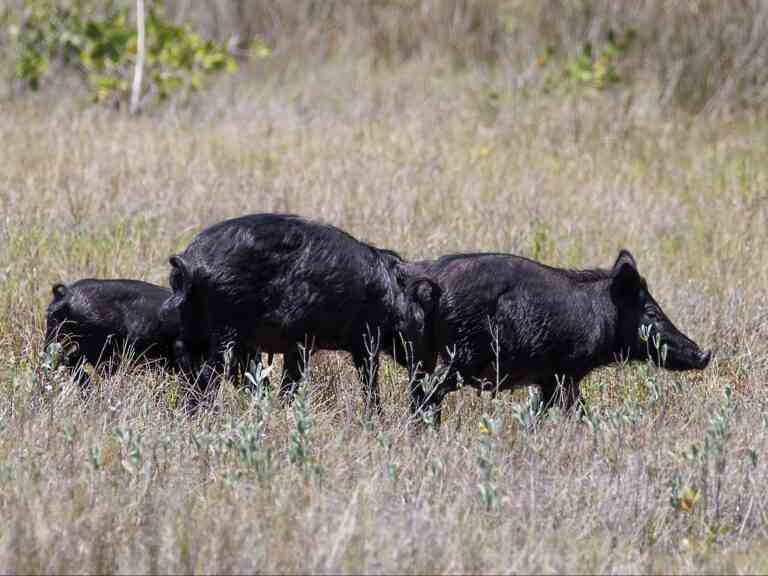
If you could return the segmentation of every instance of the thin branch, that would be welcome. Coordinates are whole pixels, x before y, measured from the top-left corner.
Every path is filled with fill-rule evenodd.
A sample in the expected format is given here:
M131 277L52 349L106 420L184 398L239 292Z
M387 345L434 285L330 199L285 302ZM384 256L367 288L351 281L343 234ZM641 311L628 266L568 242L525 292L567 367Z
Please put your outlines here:
M132 86L130 108L130 114L137 114L140 110L140 101L143 71L145 56L145 35L144 0L137 0L137 54L134 77Z

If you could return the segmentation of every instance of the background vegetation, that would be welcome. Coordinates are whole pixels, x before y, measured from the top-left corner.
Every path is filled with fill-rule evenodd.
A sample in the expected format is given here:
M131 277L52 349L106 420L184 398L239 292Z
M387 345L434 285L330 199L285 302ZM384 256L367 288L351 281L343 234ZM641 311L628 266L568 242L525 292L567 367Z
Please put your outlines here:
M647 2L455 0L150 2L163 19L238 62L236 72L212 74L196 93L173 92L163 100L148 99L142 115L132 118L112 100L97 104L81 63L64 64L60 54L51 55L35 91L18 73L19 37L33 4L73 7L103 24L92 3L7 1L0 11L3 78L0 88L0 566L3 572L143 571L548 572L766 572L768 411L768 240L766 81L768 6L762 2ZM449 400L441 432L415 435L406 418L405 374L388 364L383 374L384 418L365 422L357 378L344 354L316 354L303 398L289 407L224 386L217 409L190 420L176 406L177 382L151 368L122 369L85 401L41 350L42 328L52 282L87 277L126 277L166 283L168 255L182 248L201 227L229 216L256 211L289 211L331 222L367 240L419 259L458 250L500 250L523 254L560 267L609 266L621 246L632 250L658 301L683 330L718 356L701 374L669 374L641 364L594 372L584 385L592 416L582 423L556 413L534 426L535 406L525 390L493 400L463 391Z

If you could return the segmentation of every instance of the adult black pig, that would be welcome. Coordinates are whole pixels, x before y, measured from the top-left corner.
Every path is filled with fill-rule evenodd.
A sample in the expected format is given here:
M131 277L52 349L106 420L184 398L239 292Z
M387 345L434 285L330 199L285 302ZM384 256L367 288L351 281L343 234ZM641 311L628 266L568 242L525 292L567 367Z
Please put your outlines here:
M708 364L711 356L675 327L652 296L630 253L622 249L611 270L569 270L550 267L522 257L505 254L457 254L410 265L411 273L423 274L436 282L442 291L430 322L430 345L423 346L422 368L428 372L433 370L439 353L450 366L443 382L426 399L423 391L417 387L412 390L412 410L424 405L434 410L435 421L439 423L441 402L447 393L457 388L460 375L464 383L478 388L503 390L526 384L538 384L546 407L559 400L565 410L574 407L580 399L579 381L593 369L622 360L652 360L671 370L704 369ZM496 368L496 345L498 349L498 372Z
M64 364L74 370L87 361L94 366L102 364L116 365L122 353L130 346L137 357L149 360L161 360L166 367L173 367L181 343L176 341L180 330L179 314L168 314L161 320L159 313L162 304L172 294L169 289L142 281L119 279L83 279L68 285L58 283L52 286L53 298L47 309L46 344L59 339L65 344L65 350L75 349L64 354ZM84 386L88 381L87 374L79 370L79 383Z
M419 343L423 336L426 312L421 304L436 301L433 291L437 289L431 281L410 277L400 257L392 251L378 249L354 238L340 229L292 215L276 214L255 214L227 220L211 226L198 234L181 254L170 258L170 285L174 293L164 306L165 312L179 314L183 341L186 348L203 350L207 360L198 377L198 392L209 390L215 375L222 372L229 354L230 366L241 364L243 356L256 349L285 355L288 388L299 376L297 345L317 350L343 350L351 353L373 407L380 410L377 380L378 359L372 347L393 354L398 362L405 363L406 355L402 343L407 342L414 346L412 354L421 355Z

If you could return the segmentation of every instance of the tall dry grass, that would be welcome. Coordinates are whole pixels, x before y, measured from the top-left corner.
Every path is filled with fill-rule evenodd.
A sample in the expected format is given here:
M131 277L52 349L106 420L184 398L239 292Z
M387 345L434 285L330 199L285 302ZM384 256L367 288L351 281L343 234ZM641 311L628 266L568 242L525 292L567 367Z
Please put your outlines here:
M408 57L398 44L387 64L362 13L399 14L405 3L307 3L304 13L289 2L247 4L297 18L292 36L274 38L274 57L248 65L186 107L172 103L136 119L90 106L77 95L49 90L0 102L0 427L0 568L4 572L246 572L261 571L374 572L764 572L766 568L766 378L768 374L768 214L765 121L759 114L723 115L698 105L695 115L663 98L664 79L629 80L610 90L570 89L547 93L536 57L550 39L537 29L556 22L563 45L576 52L594 30L564 12L588 4L456 3L467 14L498 9L502 19L517 15L516 35L456 41L463 57L441 48L428 29L419 36L426 47ZM359 237L418 259L458 250L500 250L524 254L558 266L609 266L621 246L632 249L655 297L684 331L718 355L702 374L671 374L641 365L598 370L583 385L591 416L581 422L556 412L535 426L526 391L493 400L464 391L449 399L441 432L416 434L407 420L405 374L387 363L383 371L384 417L371 423L363 418L361 389L344 354L316 354L306 400L289 407L224 386L216 409L188 419L177 407L178 381L159 372L125 367L83 400L63 373L48 368L41 346L43 314L53 282L89 276L137 278L164 283L168 259L203 226L229 216L256 211L291 211L339 225ZM308 16L309 6L348 23L334 56L317 50L324 19ZM593 4L594 23L651 14L663 4L648 2L614 15L609 4ZM387 19L378 28L409 31L419 19ZM428 24L441 20L431 14L453 4L419 2ZM516 42L530 53L518 60L508 56ZM652 20L664 30L679 15ZM490 59L482 46L497 46Z
M528 0L439 0L354 2L347 0L305 1L301 0L253 1L232 0L199 4L183 0L168 1L168 12L177 18L190 21L213 37L245 43L258 37L278 53L324 61L349 54L369 54L374 65L398 65L406 61L447 56L455 67L498 65L512 82L537 82L543 74L536 66L537 58L549 50L563 61L580 54L588 43L596 52L612 35L631 34L633 39L619 66L625 81L652 91L662 107L680 107L693 113L739 113L745 108L764 108L768 94L768 6L759 0L674 2L645 0L629 4L603 0L547 0L539 3Z

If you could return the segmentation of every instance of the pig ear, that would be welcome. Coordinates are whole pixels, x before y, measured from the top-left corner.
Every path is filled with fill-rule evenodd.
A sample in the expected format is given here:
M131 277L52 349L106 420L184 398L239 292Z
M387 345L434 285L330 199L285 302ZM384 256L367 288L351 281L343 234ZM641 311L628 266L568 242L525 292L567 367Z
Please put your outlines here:
M632 265L637 270L637 265L635 260L633 256L629 251L625 249L621 249L614 264L614 270L618 269L618 267L624 263L628 263Z
M612 287L613 292L618 296L629 297L635 296L638 292L641 286L641 279L634 258L628 250L621 250L617 258L612 271L612 276L613 280Z
M188 266L182 257L178 255L174 255L169 258L169 262L172 268L170 279L171 288L175 291L179 291L186 292L189 286L190 275Z
M52 293L55 300L60 300L64 298L67 294L67 287L61 283L57 283L52 286Z
M433 281L427 278L417 278L411 282L408 288L408 295L410 299L418 303L424 310L425 314L430 314L437 305L442 292L439 286Z
M169 263L172 267L177 268L183 267L185 264L183 258L179 255L171 255L169 258Z

